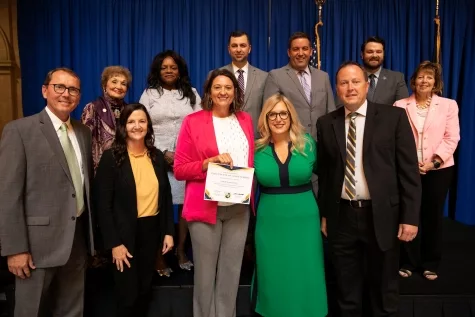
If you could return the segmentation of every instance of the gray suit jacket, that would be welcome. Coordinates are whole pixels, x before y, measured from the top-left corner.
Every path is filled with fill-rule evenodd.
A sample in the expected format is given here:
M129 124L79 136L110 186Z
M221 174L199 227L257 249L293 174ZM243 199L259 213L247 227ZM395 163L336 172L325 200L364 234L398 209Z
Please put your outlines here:
M392 105L398 100L406 98L409 96L408 91L404 77L404 73L389 70L382 68L380 74L374 93L372 101L374 103L381 104Z
M66 263L70 255L75 232L77 209L74 187L65 156L57 134L47 113L44 109L38 114L11 122L5 126L0 145L0 232L1 254L6 256L29 251L37 268L45 268L61 266ZM85 203L86 209L82 217L89 213L89 219L92 219L90 209L90 179L92 175L91 134L89 129L77 121L70 120L79 144L83 163L85 190ZM92 223L88 221L89 227L88 244L90 253L94 250Z
M281 68L270 71L265 85L264 94L264 100L277 93L280 93L287 97L293 104L298 114L299 118L307 133L310 133L315 140L316 138L316 123L318 118L336 109L335 104L328 74L313 67L309 66L311 74L311 103L308 102L301 84L294 69L289 64Z
M243 110L250 114L252 118L253 122L254 130L254 135L256 139L260 137L257 127L258 121L262 108L263 102L264 102L263 98L264 88L268 73L257 68L249 64L249 68L246 87L245 91L244 102ZM234 73L233 67L231 63L227 65L220 68L222 69L226 69Z

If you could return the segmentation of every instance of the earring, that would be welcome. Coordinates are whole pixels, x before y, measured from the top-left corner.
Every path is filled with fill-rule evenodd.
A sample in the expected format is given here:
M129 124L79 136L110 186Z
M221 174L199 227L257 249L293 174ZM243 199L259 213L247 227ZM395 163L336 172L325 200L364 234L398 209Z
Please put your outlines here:
M208 100L207 105L208 103L208 107L211 111L213 102L210 96L208 94Z
M233 111L231 112L236 112L236 100L234 97L232 104L232 109Z

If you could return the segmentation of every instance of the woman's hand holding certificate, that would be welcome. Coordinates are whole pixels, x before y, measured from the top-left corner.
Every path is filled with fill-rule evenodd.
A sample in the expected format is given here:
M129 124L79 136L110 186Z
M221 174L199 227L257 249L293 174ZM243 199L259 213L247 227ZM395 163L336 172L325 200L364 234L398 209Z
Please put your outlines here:
M246 204L250 204L250 197L252 189L253 178L254 172L254 168L240 167L209 162L207 169L207 174L205 188L204 199L221 202Z
M207 159L203 161L202 171L205 172L208 170L208 164L211 163L217 163L229 165L232 169L233 166L233 162L230 154L228 153L224 153Z

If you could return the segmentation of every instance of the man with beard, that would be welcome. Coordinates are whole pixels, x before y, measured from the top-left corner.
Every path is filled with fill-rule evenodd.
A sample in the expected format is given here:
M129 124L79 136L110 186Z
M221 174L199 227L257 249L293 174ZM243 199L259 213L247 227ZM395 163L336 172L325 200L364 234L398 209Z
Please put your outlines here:
M367 99L375 103L382 104L392 105L398 100L405 98L409 96L403 73L393 71L383 68L385 42L383 39L376 36L371 36L361 46L361 59L362 57L364 67L368 75L369 88L368 91Z
M242 109L251 115L253 122L255 137L258 138L259 134L257 128L258 119L262 108L264 87L268 74L268 73L250 65L248 61L248 57L251 51L251 43L249 35L245 32L241 31L234 31L230 33L228 43L228 52L233 62L220 68L230 70L237 78L241 92L242 99L240 101L243 105Z

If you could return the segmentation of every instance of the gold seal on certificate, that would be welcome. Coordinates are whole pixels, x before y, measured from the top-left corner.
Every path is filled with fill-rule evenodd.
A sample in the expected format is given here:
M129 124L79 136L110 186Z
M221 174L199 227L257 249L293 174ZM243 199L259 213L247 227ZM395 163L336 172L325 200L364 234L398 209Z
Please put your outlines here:
M222 202L230 203L249 204L252 187L254 171L254 168L240 167L235 166L231 169L229 165L209 163L208 167L205 187L204 200L208 200Z

